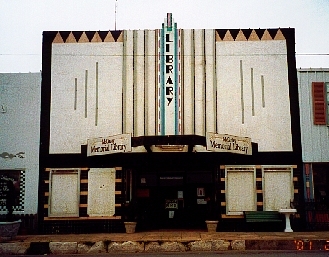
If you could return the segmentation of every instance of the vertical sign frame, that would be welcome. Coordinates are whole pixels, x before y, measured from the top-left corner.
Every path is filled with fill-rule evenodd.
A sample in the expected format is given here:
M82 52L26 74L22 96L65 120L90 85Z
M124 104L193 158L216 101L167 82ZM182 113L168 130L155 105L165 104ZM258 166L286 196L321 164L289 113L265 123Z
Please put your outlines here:
M159 40L158 44L159 46L158 57L159 55L158 76L159 108L157 134L160 135L177 135L181 134L181 77L180 38L180 30L177 29L177 24L173 22L172 14L168 13L164 23L163 24L158 36Z

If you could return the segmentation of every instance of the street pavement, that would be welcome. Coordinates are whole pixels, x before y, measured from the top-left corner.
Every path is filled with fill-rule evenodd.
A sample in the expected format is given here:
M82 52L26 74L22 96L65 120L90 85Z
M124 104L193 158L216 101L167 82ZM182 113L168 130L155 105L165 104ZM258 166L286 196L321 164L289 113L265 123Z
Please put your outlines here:
M159 230L153 231L130 233L77 234L51 235L19 235L12 239L8 238L2 238L0 244L0 255L11 254L84 254L140 252L191 252L214 251L236 251L259 250L288 250L311 251L329 251L329 231L317 232L216 232L210 233L205 231L185 230Z

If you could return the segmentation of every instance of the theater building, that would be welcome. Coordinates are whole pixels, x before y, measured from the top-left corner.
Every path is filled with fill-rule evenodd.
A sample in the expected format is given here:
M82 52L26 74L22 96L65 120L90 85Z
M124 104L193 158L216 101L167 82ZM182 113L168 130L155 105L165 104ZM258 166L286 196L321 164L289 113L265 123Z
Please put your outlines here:
M43 32L40 173L39 217L41 232L48 233L116 232L124 231L123 221L133 216L137 222L137 230L170 229L204 229L206 219L219 220L217 231L239 230L243 220L243 210L276 210L289 207L292 200L298 201L303 198L301 150L297 76L295 58L295 33L293 28L267 29L179 29L169 13L164 23L154 30L90 31L47 31Z

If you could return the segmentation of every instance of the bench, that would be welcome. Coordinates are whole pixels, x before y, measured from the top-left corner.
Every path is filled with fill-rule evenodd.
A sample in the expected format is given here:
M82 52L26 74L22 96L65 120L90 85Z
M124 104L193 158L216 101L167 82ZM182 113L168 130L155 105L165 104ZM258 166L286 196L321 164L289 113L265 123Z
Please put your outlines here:
M282 219L280 213L276 211L245 211L244 214L245 220L247 223L258 222L282 222Z
M279 212L277 211L244 211L244 216L246 228L247 232L248 230L257 231L281 231L283 228L283 224L284 226L283 220ZM265 226L264 227L264 223L268 223L269 224ZM271 224L272 224L272 226L268 226Z

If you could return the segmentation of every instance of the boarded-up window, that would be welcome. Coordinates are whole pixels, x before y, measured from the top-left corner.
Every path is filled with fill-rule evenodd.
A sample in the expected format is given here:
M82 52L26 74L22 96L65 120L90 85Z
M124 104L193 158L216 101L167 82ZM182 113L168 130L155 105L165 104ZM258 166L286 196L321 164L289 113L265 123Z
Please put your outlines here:
M314 124L317 125L326 125L326 108L325 89L325 83L323 82L312 82L312 87L313 107L313 116Z
M225 167L226 175L226 184L225 182L226 190L225 188L226 196L226 215L239 215L243 214L243 211L255 211L257 207L256 188L256 171L255 167L249 167L243 166L239 167L238 166L234 167Z
M49 200L48 217L79 217L80 186L80 169L50 169L49 192Z
M87 212L89 216L113 216L115 213L115 182L116 172L115 168L91 168L88 174L88 207Z
M293 199L294 195L293 194L294 190L293 185L293 171L292 167L283 167L277 166L279 167L262 167L263 180L263 209L266 211L276 211L282 208L290 208L290 203Z

